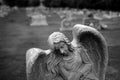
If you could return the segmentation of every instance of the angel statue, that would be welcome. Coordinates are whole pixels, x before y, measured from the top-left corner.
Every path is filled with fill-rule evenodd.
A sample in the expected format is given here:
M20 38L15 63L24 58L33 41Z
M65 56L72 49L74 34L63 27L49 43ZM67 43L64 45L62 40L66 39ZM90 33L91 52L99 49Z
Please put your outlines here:
M95 29L91 27L79 24L76 24L73 28L72 33L73 31L73 40L71 43L69 40L62 32L53 32L48 38L48 43L51 49L45 50L38 48L32 48L27 51L26 56L26 66L27 80L105 80L105 75L106 69L108 62L108 54L107 45L105 40L101 33L99 32Z

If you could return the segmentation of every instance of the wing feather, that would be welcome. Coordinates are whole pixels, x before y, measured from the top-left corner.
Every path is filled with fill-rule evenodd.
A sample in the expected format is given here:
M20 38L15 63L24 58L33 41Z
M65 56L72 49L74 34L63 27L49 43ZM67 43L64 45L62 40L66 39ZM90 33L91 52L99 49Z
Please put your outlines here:
M37 48L32 48L28 50L26 54L26 66L27 80L47 80L47 77L45 75L47 74L46 65L45 64L47 59L46 59L48 54L51 52L48 50L44 50Z
M105 73L108 61L108 51L106 42L104 38L100 32L95 29L91 27L79 24L78 24L74 26L73 29L73 41L71 42L74 47L79 47L81 45L86 49L88 54L94 65L93 68L94 68L97 75L99 79L100 80L104 80L105 78Z

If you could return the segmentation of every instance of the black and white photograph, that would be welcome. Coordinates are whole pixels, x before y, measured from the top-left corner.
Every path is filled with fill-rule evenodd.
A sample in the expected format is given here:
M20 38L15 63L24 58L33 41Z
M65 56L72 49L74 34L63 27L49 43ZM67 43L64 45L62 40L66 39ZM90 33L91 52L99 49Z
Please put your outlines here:
M0 80L120 80L120 7L119 9L120 1L118 0L0 0Z

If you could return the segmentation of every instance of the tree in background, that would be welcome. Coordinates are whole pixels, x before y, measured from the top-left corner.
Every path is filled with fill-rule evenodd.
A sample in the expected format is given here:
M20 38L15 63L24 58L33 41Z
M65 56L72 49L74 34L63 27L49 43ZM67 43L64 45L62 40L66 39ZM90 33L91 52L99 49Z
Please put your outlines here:
M120 2L120 0L98 0L100 1L96 0L44 0L43 2L45 6L50 7L62 7L77 8L86 8L97 9L112 10L120 10L119 6ZM0 2L3 2L8 5L11 6L25 7L30 6L39 6L40 4L40 0L0 0Z
M3 0L5 4L11 6L11 7L14 6L22 7L33 6L39 6L40 2L39 0Z

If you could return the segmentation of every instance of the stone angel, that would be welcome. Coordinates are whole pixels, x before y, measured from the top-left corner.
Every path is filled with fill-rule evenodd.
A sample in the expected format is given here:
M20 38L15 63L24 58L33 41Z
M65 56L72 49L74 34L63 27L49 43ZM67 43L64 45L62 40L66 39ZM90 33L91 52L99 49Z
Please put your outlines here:
M62 32L53 32L48 38L48 43L51 49L45 50L38 48L32 48L27 51L26 56L26 68L27 80L105 80L105 75L106 69L108 62L108 51L106 42L104 38L100 32L95 29L91 27L79 24L76 24L73 28L72 33L73 31L73 40L71 43L69 40Z

